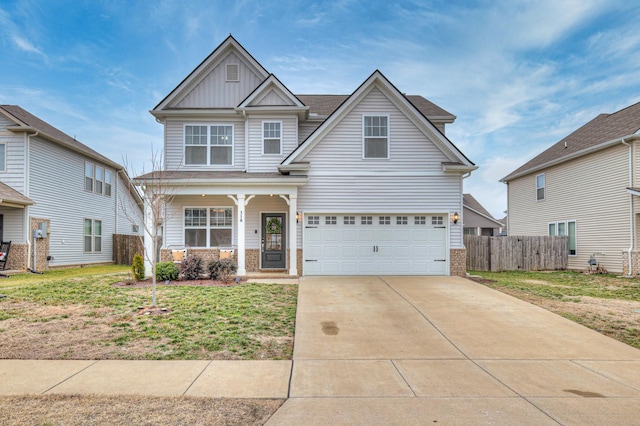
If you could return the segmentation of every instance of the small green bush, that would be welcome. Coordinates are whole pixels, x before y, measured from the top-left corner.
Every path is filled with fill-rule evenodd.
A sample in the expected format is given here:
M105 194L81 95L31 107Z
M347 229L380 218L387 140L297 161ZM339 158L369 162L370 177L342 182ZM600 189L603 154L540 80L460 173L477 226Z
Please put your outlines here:
M203 272L203 262L201 258L195 255L188 255L180 264L179 268L180 276L185 280L194 280L198 279Z
M224 259L220 260L213 261L208 265L208 269L210 278L215 280L219 280L223 282L230 282L235 274L237 270L237 266L232 260L228 259Z
M159 281L173 280L177 280L179 276L179 270L177 266L172 262L159 262L156 266L156 279Z
M135 281L141 281L145 279L145 268L144 261L142 257L139 253L136 253L133 258L132 271L133 277Z

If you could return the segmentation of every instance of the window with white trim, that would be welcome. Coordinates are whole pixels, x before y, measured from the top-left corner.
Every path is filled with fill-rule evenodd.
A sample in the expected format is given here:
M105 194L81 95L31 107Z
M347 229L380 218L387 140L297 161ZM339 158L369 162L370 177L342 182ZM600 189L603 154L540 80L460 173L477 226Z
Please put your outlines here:
M239 64L226 64L226 81L229 82L238 82L239 80Z
M389 159L389 117L385 115L370 115L372 116L363 115L363 158L368 159Z
M568 236L568 253L571 257L577 255L577 228L575 219L574 220L566 221L552 222L548 223L548 236Z
M0 172L5 172L6 170L6 144L4 143L0 143Z
M105 169L104 186L104 195L109 197L111 196L112 186L112 173L109 169Z
M545 200L545 187L546 189L545 180L545 174L541 174L536 176L536 200L539 201Z
M85 162L85 191L92 192L93 192L94 184L94 167L93 163Z
M263 121L263 154L270 155L281 155L282 151L282 122L267 121Z
M99 194L102 194L103 190L104 178L104 168L100 166L96 165L95 168L95 192Z
M185 137L184 141L185 145L185 165L233 165L233 125L185 125L184 132Z
M102 220L89 219L85 218L84 221L84 252L102 252Z
M185 208L184 225L184 237L185 245L192 247L226 247L231 246L232 241L233 221L233 211L231 207L198 207L194 208Z

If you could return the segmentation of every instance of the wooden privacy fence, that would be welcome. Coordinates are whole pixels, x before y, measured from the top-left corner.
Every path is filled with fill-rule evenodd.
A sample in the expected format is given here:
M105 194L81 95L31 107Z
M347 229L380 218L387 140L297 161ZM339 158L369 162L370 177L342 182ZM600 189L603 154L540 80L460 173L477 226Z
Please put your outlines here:
M568 236L513 236L495 237L464 235L464 241L467 251L467 270L490 271L496 272L500 271L523 270L527 271L542 270L562 270L568 268Z
M131 265L136 252L143 255L143 245L139 236L135 235L113 234L113 255L114 263L120 265Z

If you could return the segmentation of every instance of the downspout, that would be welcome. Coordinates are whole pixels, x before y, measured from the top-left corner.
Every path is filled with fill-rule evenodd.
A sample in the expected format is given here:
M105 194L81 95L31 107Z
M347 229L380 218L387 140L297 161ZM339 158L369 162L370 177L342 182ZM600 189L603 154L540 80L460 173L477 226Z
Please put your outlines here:
M634 194L629 194L630 220L630 246L628 250L628 275L629 277L633 276L633 271L632 252L634 247L635 239L635 233L633 203ZM622 144L629 147L629 187L633 189L633 146L626 142L624 138L621 139Z
M31 253L33 249L33 270L36 271L36 257L35 246L32 246L31 241L30 210L30 206L26 206L24 222L25 230L27 231L26 240L28 249L27 254L27 260L26 265L29 270L29 259L31 259ZM31 138L39 136L39 130L32 134L27 134L25 150L25 194L28 198L30 195L30 150Z

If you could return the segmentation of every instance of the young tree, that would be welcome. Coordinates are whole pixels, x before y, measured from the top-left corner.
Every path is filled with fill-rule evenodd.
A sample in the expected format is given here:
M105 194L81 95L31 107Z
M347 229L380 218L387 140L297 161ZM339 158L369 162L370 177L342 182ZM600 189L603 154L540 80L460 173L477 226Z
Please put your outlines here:
M147 275L151 275L152 283L152 305L157 307L156 288L156 267L159 260L159 254L162 243L162 227L167 218L166 206L172 203L179 190L177 186L171 183L172 171L164 170L161 151L152 151L151 162L151 171L134 178L132 184L136 186L128 189L137 191L136 187L140 188L144 202L144 207L141 214L140 209L134 208L123 198L119 200L123 213L133 223L143 223L143 233L139 235L144 249L145 269Z

